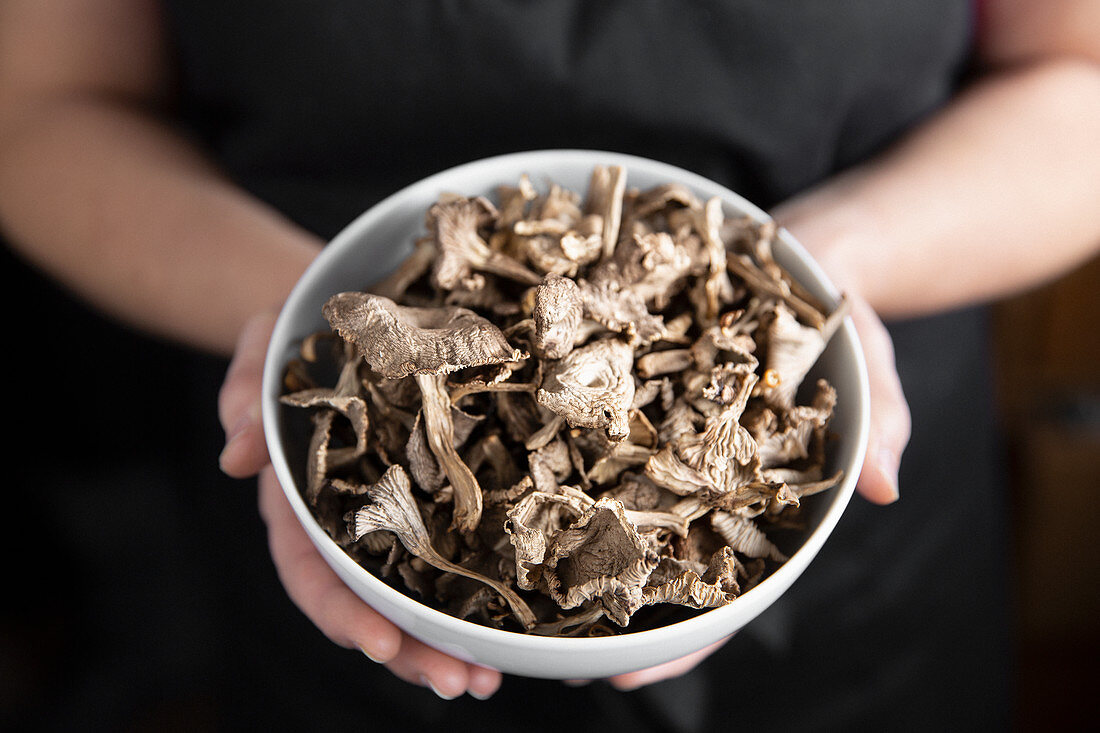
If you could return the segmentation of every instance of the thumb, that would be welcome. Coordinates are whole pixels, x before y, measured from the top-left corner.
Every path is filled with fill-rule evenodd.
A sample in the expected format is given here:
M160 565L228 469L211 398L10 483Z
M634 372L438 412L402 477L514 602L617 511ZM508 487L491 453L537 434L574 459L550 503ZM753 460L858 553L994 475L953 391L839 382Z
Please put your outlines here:
M255 475L268 461L262 426L261 407L263 367L266 350L276 318L274 313L266 312L251 319L243 328L233 357L218 396L219 417L226 434L226 444L219 459L222 470L235 479Z
M857 485L857 491L866 499L877 504L891 503L899 497L898 472L902 454L909 440L911 429L910 413L897 372L892 341L885 327L869 305L862 298L850 296L852 303L851 315L863 347L869 378L870 406L870 434L866 456Z

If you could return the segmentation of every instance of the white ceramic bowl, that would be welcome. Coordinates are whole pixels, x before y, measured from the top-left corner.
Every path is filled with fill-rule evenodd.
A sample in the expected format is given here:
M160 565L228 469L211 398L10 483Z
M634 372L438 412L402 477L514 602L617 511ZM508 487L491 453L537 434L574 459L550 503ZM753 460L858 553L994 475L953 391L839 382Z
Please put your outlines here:
M291 469L284 444L287 427L278 401L283 369L304 336L327 327L320 310L328 296L346 290L360 290L391 271L412 250L414 239L423 234L425 210L444 192L490 196L500 184L514 185L525 172L538 188L549 180L583 193L594 165L623 165L626 170L628 187L645 188L674 181L687 185L701 198L722 197L728 216L746 214L761 220L768 218L763 211L726 188L691 172L647 159L615 153L580 150L547 150L510 154L469 163L433 175L390 196L357 218L322 251L290 294L276 325L267 355L263 383L263 420L270 457L291 506L321 555L355 593L407 633L455 657L519 675L549 678L600 678L652 666L685 656L742 628L785 592L813 559L840 518L852 494L864 454L869 422L866 368L853 324L844 322L810 376L825 376L838 391L838 405L830 428L840 437L831 447L830 466L846 472L842 484L806 503L809 530L802 545L771 576L727 605L663 627L610 637L588 638L549 638L489 628L439 612L388 586L350 558L318 525L302 498L295 479L302 467ZM838 294L819 267L790 235L783 231L774 255L807 288L830 307L836 304Z

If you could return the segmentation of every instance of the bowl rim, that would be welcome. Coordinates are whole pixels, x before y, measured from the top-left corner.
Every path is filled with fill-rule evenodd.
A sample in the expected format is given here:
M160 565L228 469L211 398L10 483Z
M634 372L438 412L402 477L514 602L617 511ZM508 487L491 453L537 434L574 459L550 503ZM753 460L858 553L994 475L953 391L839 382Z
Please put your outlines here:
M759 221L772 220L766 212L727 187L684 168L632 154L585 148L550 148L500 154L452 166L409 184L380 200L351 221L321 251L306 269L282 305L265 356L262 386L262 418L266 445L281 489L314 545L338 575L348 574L364 579L366 586L402 611L447 633L469 638L476 642L506 645L517 651L550 651L623 652L631 647L673 642L678 637L696 634L701 627L728 626L731 634L774 602L762 588L783 586L780 596L808 566L835 527L851 498L866 451L869 434L869 381L862 347L850 316L845 317L840 329L850 344L858 391L858 413L853 416L857 429L853 469L846 471L820 521L789 559L760 582L728 604L664 626L603 637L580 637L545 636L494 628L449 615L393 588L356 562L319 526L298 490L280 439L281 429L278 398L286 359L286 348L298 338L288 332L298 305L329 261L354 248L361 237L401 202L425 190L451 190L444 182L482 169L496 179L503 164L515 169L540 169L544 159L555 165L622 165L628 170L641 168L694 189L715 191L723 200ZM789 232L781 228L777 235L828 295L834 308L841 294L817 262ZM726 617L737 618L748 612L748 620L737 623L725 621Z

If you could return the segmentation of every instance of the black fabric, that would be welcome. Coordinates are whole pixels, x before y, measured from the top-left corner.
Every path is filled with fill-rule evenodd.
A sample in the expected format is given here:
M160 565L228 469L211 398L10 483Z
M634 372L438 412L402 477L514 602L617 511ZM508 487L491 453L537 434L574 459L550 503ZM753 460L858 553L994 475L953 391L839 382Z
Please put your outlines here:
M325 640L287 599L270 564L251 482L232 482L217 473L216 392L225 363L114 328L16 262L10 263L54 326L44 344L34 323L18 333L36 352L19 363L18 384L39 387L45 395L19 448L17 509L49 538L16 581L35 602L11 624L55 640L54 646L18 650L36 660L40 684L20 709L44 727L251 729L528 730L876 730L1005 728L1008 715L1003 500L991 411L984 313L972 311L893 325L901 374L913 408L916 433L902 466L902 501L885 509L855 499L817 560L786 596L703 665L683 678L624 695L599 682L576 690L555 682L508 677L494 700L443 702ZM179 60L180 116L236 182L326 238L375 201L426 174L488 154L549 147L603 148L661 159L721 181L765 208L880 149L947 100L965 64L970 30L967 3L944 0L910 3L863 1L617 2L361 2L357 0L171 0L165 20Z
M235 179L313 230L330 236L375 200L430 173L483 156L533 148L584 147L635 153L683 166L722 182L765 208L879 148L945 100L966 52L969 14L964 2L882 3L874 0L693 2L674 0L587 2L581 0L356 2L345 0L244 0L229 4L215 0L172 0L168 5L181 65L182 108Z

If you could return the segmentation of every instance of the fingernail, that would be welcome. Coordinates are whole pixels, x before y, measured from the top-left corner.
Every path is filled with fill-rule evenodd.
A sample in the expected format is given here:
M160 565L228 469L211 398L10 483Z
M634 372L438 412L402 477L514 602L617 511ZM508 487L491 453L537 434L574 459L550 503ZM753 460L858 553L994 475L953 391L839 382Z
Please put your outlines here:
M386 662L384 660L376 656L369 651L364 647L359 647L359 650L369 659L373 662L380 664L384 664Z
M878 454L879 464L883 474L887 481L894 500L898 499L900 495L898 481L899 460L893 452L887 449L881 449Z
M227 440L226 444L219 455L219 466L224 472L226 469L226 459L232 452L232 446L233 446L237 436L234 436L234 438Z
M493 694L492 692L485 694L483 694L469 688L466 693L468 694L476 699L483 701L487 700L491 698Z
M252 425L260 423L262 419L261 412L261 408L259 402L252 402L227 433L227 444L231 442L243 432Z
M234 445L241 437L250 424L250 421L242 419L233 428L227 435L227 440L219 456L219 465L224 469L227 456L231 455Z
M227 434L226 445L230 443L252 424L252 419L251 414L246 413L234 424Z
M433 683L425 675L420 675L419 679L421 683L429 688L440 698L448 701L454 699L459 695L449 695L445 694L435 687Z

